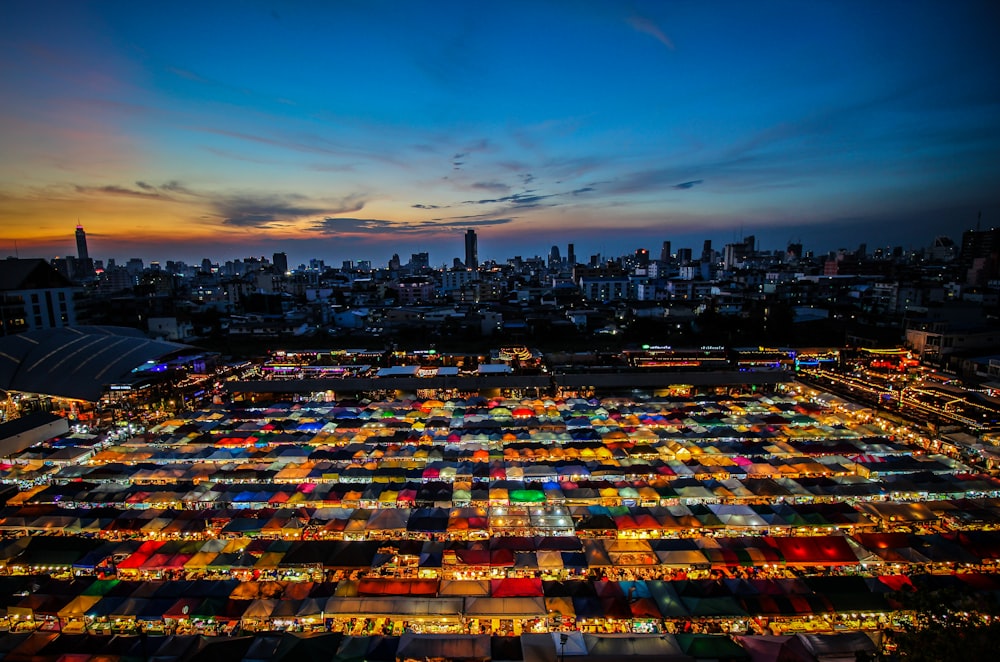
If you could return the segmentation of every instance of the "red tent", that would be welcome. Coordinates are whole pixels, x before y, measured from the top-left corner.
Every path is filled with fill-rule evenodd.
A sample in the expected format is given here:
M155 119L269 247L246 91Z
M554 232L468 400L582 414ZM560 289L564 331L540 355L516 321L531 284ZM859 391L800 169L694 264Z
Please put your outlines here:
M491 580L491 597L540 597L544 596L541 579L537 578L506 578L502 579Z
M849 565L858 563L858 560L843 536L803 536L770 538L780 552L786 563L802 565Z
M394 596L417 595L436 595L438 590L438 579L415 579L375 578L359 579L358 586L358 595L363 596L390 595Z

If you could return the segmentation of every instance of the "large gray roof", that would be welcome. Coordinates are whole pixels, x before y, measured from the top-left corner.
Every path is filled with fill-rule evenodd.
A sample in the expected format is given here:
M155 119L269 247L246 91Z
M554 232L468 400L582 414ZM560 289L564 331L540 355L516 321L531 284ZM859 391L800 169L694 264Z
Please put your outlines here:
M39 330L0 338L0 389L42 394L91 401L99 400L106 384L127 380L133 369L147 361L156 360L190 347L181 344L149 339L139 330L119 327L82 326L78 327Z

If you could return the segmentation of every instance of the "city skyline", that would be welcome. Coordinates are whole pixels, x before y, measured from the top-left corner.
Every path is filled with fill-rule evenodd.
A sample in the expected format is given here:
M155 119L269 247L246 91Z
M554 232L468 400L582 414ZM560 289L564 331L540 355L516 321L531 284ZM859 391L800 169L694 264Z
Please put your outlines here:
M189 5L169 15L129 3L12 3L4 7L1 91L8 103L1 123L0 254L52 257L74 253L73 227L86 227L92 257L199 261L286 252L290 261L365 259L384 264L393 253L429 252L435 265L463 257L465 231L477 230L479 260L545 253L550 245L574 242L578 256L624 254L642 246L656 253L662 241L696 248L704 237L719 246L753 233L762 248L779 249L796 240L815 250L896 245L923 247L941 233L956 240L966 228L996 226L1000 204L996 184L1000 151L1000 49L988 34L998 15L991 3L970 1L947 7L933 3L864 5L833 3L693 6L658 3L523 3L470 7L451 2L424 7L389 2L331 6L276 3Z

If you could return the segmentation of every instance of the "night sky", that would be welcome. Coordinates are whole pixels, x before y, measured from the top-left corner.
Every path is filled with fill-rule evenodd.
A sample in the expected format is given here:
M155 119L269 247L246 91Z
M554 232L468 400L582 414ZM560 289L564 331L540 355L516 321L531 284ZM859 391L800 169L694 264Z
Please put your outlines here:
M1000 223L1000 3L984 2L666 2L417 2L134 2L6 0L0 8L0 256L45 257L75 254L73 232L78 220L87 229L92 257L199 260L288 252L290 261L368 259L383 265L390 255L427 250L435 266L462 255L465 228L478 230L481 259L547 254L550 245L575 241L577 256L616 255L644 246L657 256L662 240L697 248L704 237L720 245L754 233L762 248L777 249L798 240L819 253L839 247L926 246L940 233L958 239L963 229Z

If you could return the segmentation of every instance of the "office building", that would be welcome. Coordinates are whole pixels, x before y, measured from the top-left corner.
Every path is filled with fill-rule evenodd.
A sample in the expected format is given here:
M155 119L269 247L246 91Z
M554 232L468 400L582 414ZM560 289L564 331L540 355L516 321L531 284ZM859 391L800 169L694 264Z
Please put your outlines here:
M477 238L476 232L472 229L467 229L465 236L465 266L469 269L478 269L479 264Z

